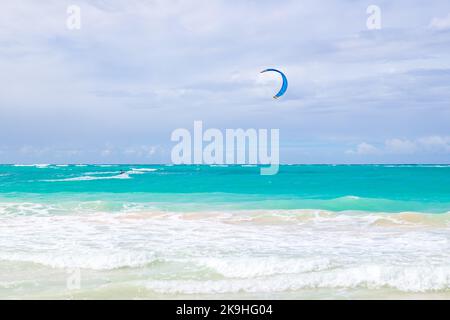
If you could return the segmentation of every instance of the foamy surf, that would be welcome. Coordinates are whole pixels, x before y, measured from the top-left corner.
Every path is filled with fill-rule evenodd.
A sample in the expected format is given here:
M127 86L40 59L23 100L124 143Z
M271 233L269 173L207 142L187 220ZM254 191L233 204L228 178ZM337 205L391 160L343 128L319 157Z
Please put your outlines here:
M367 265L353 268L339 268L319 273L307 273L269 277L262 277L247 279L228 279L203 281L195 280L185 280L147 281L146 287L159 293L166 294L197 294L238 293L242 292L249 293L270 293L296 291L307 289L369 289L373 290L387 288L394 289L405 292L447 291L450 287L450 268L429 266L419 267L400 267Z
M153 172L159 170L156 168L132 168L132 171L147 172Z
M82 272L118 272L132 283L136 281L136 274L143 273L147 276L139 280L150 293L165 295L185 295L290 293L307 289L367 290L388 288L400 292L447 292L450 288L450 247L448 238L450 214L401 213L397 214L349 212L339 213L321 210L229 210L178 212L135 207L131 211L125 207L117 212L103 211L86 211L88 204L69 205L19 204L10 203L1 205L0 216L0 261L11 263L30 263L57 269L81 268ZM14 209L23 213L14 215ZM97 210L104 208L99 202Z
M43 180L41 181L52 182L61 182L82 181L87 181L100 180L121 179L131 179L131 177L127 174L129 173L121 173L123 174L119 174L111 176L85 176L69 178L59 179L51 179Z
M158 169L154 168L133 168L130 170L126 172L129 174L146 174L146 173L158 171Z
M83 176L65 178L61 179L46 179L40 181L51 182L59 182L82 181L104 180L117 179L129 179L133 178L129 175L139 175L157 171L159 169L153 168L132 168L131 170L120 172L122 171L93 171L85 172Z
M50 166L50 164L15 164L12 166L17 167L29 167L42 168L46 168Z

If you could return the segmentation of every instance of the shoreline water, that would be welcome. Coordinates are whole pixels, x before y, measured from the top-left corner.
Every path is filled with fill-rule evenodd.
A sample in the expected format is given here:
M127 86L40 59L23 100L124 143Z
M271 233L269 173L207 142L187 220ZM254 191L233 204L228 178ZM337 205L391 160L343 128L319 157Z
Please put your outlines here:
M450 172L446 167L405 168L363 167L281 167L279 176L261 177L255 173L253 167L188 167L132 166L124 167L76 166L58 167L51 165L43 167L0 167L0 298L89 299L283 299L450 299L450 200L448 196ZM75 179L79 177L115 177L120 170L126 170L128 178L121 179ZM79 287L73 288L69 282L79 273Z

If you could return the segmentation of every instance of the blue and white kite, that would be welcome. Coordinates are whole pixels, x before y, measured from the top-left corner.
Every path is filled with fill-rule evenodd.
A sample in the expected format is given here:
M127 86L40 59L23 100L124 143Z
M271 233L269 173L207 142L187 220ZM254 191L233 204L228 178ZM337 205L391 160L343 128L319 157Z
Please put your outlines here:
M288 82L286 77L283 72L280 71L276 69L267 69L262 71L261 72L261 73L270 72L276 72L280 74L282 78L283 84L282 82L282 86L278 93L272 98L277 99L283 95L286 91L288 86Z

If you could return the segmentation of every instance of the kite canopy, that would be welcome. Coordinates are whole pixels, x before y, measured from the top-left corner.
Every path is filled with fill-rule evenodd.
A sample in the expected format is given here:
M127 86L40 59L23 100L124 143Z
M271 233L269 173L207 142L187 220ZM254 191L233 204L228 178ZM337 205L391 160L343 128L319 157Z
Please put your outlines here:
M282 86L279 91L275 96L272 97L275 99L277 99L283 95L286 91L288 86L288 82L286 77L283 72L279 71L280 70L269 68L271 69L267 69L260 72L262 73L269 72L276 72L280 74L282 78L283 84L282 82Z

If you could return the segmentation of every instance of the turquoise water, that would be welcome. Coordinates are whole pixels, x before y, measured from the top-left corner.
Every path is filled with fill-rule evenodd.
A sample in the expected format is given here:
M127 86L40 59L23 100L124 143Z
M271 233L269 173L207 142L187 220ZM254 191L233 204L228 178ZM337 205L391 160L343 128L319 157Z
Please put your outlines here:
M283 165L276 176L260 176L258 167L242 166L95 165L30 165L0 165L0 298L266 298L450 298L450 165L363 165L359 166L305 165Z
M279 173L273 176L260 176L258 167L233 166L225 167L195 166L146 166L128 165L106 166L95 165L83 166L25 166L3 165L0 169L0 197L6 199L37 199L41 201L57 199L62 200L99 200L110 201L111 209L119 202L130 202L149 203L174 210L194 207L198 209L216 207L251 209L322 209L334 211L353 210L393 212L408 211L442 213L450 211L450 166L430 165L357 165L353 166L307 165L289 165L281 166Z

